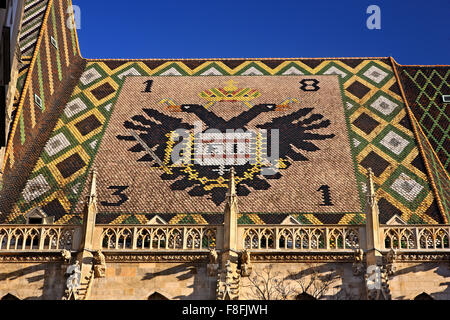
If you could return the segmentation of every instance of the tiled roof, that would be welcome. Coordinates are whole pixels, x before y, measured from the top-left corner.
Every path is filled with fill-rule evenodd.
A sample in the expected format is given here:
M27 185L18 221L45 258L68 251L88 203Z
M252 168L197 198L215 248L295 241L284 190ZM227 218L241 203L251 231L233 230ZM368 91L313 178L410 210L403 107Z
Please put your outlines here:
M55 223L80 223L84 201L89 189L89 171L94 167L97 171L98 213L97 224L146 224L156 215L171 224L215 224L223 222L223 211L229 168L235 167L239 201L239 223L278 224L291 214L303 224L364 224L365 187L367 168L373 168L378 197L382 224L396 214L409 223L448 223L448 176L439 171L431 149L405 103L397 73L404 72L388 58L272 59L235 59L171 60L158 59L124 60L79 59L73 46L74 60L67 60L67 70L61 74L46 69L60 64L42 64L55 56L37 56L35 71L28 92L43 92L45 110L50 109L48 118L26 117L33 104L29 96L22 105L23 128L12 142L2 193L0 223L24 223L24 214L36 207L55 217ZM47 77L62 80L61 90L51 95ZM279 142L273 146L269 143L276 133L266 137L260 129L279 129ZM183 147L184 162L177 162L171 157L179 147ZM26 130L33 120L40 124L38 133ZM275 145L280 147L271 167L269 159ZM248 129L254 131L229 133L226 129ZM262 174L270 167L278 169L270 175ZM180 144L175 132L186 135ZM73 48L62 44L67 56ZM202 131L209 128L218 129L215 133Z
M408 103L420 126L445 169L449 172L450 162L450 135L449 131L450 123L450 103L443 103L442 95L450 95L450 66L404 66L399 68L402 83Z
M19 39L19 43L21 62L18 68L19 72L17 84L17 90L20 96L23 88L30 64L37 42L48 4L48 0L25 0L24 9Z
M8 212L11 199L17 199L39 157L41 151L48 139L57 121L65 102L69 99L85 65L84 61L79 54L75 29L66 28L68 1L33 1L25 3L25 23L28 16L28 10L38 9L30 18L39 16L42 21L32 22L36 24L42 22L38 32L37 38L33 40L34 46L24 78L19 77L18 82L21 91L16 93L16 108L8 139L5 158L2 169L2 183L0 187L3 194L0 198L0 207L2 212Z

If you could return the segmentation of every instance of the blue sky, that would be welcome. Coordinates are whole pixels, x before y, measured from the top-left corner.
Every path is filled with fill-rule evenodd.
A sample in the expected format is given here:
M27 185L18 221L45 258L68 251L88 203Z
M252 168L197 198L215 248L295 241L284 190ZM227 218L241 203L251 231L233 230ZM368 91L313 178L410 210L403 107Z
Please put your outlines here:
M399 64L450 64L450 0L373 1L357 0L313 0L309 1L299 0L229 0L225 1L209 0L130 0L126 1L108 0L73 0L73 4L79 6L81 11L81 28L78 33L82 55L86 58L204 58L329 57L376 57L393 56ZM369 30L366 26L367 15L366 10L369 5L378 5L381 10L381 30Z

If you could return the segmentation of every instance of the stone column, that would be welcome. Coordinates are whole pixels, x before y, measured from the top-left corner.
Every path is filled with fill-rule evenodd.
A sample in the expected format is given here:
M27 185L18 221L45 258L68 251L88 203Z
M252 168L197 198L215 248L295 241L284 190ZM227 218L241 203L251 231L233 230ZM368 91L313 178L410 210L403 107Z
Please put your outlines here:
M236 253L237 249L237 217L238 213L237 198L235 181L234 172L234 168L231 168L229 185L228 186L228 191L226 197L226 201L224 213L224 232L223 234L224 238L223 242L222 259L222 267L224 267L227 260L237 263L238 254Z
M234 168L231 168L230 177L226 199L224 214L223 244L221 252L220 271L219 269L217 284L217 299L224 300L231 300L238 299L239 295L240 277L237 267L239 258L239 254L237 251L237 218L238 212L236 188L234 172Z
M96 216L97 212L97 206L96 201L97 203L96 186L96 173L95 168L92 172L92 176L90 192L89 196L87 198L87 202L84 209L83 216L83 235L80 249L84 249L91 250L93 249L93 240Z
M367 185L366 204L365 208L366 220L365 236L366 240L366 260L367 266L372 265L382 265L382 255L380 251L383 248L380 241L379 212L374 186L373 177L373 173L370 168L368 171L368 180Z
M95 223L97 211L96 178L96 172L93 168L90 193L87 198L87 202L84 208L83 215L83 222L81 244L77 259L81 267L81 281L82 289L85 289L83 299L88 299L89 292L87 286L92 276L94 261L94 254L93 254Z
M381 252L382 247L379 222L379 211L374 186L373 177L373 173L370 168L368 171L368 177L366 201L365 213L366 215L366 227L365 231L366 239L366 249L365 253L366 263L366 270L365 279L367 299L374 300L391 300L387 274L383 264L383 256Z

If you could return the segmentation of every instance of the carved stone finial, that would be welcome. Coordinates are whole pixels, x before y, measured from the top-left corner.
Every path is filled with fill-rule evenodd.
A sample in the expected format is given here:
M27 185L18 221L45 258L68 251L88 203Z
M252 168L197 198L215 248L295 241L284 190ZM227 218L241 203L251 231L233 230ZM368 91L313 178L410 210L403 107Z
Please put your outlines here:
M235 196L236 194L235 176L235 171L233 166L230 171L230 175L228 187L228 196Z
M381 265L382 255L380 251L383 247L380 234L379 216L380 214L377 202L374 183L374 175L371 169L369 167L368 173L366 200L365 212L366 218L366 226L365 230L366 236L366 262L367 268L372 265Z
M224 236L222 258L223 266L227 259L231 259L234 263L237 256L231 250L237 250L237 231L238 207L238 198L236 194L235 172L233 167L231 168L227 194L226 199L224 213ZM233 258L230 256L234 256Z
M83 234L80 248L80 252L86 250L92 250L94 238L94 234L95 222L97 213L97 209L96 178L96 170L94 169L91 171L92 175L90 188L90 192L87 197L87 201L84 207L83 212ZM84 252L82 255L86 257L90 256L91 258L92 254L88 252ZM82 257L78 257L79 261L84 261Z
M92 171L92 176L90 192L89 199L89 203L95 202L96 200L96 180L97 172L95 168L93 168Z
M368 173L367 190L366 197L370 204L373 204L376 199L376 196L374 182L374 176L373 172L370 167L368 170Z

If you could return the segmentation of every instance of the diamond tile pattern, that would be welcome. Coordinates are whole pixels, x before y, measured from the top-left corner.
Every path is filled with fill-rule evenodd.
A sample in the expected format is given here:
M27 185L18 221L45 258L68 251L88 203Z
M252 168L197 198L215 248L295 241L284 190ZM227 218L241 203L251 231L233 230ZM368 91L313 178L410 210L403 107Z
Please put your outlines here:
M86 165L78 153L75 153L61 162L56 165L56 166L60 172L63 177L66 178L70 176L82 168Z
M95 97L98 100L100 100L106 97L112 93L116 91L115 90L108 82L105 83L91 91L91 92Z
M405 93L410 107L415 116L443 166L449 173L450 161L450 135L449 131L450 115L450 104L442 102L442 95L450 95L450 67L423 67L402 67L400 72L402 84L405 88Z
M76 115L84 110L88 109L87 108L86 104L79 98L76 98L68 103L65 108L64 111L66 117L70 118L75 115Z
M102 77L102 75L94 68L90 68L83 73L80 79L80 81L83 85L87 85Z
M407 146L410 142L408 141L393 131L391 131L379 142L387 148L392 152L398 155L403 152L403 151Z
M370 91L370 88L369 88L360 82L356 80L356 81L352 83L348 88L347 86L347 91L351 93L355 96L361 99L362 98Z
M373 108L385 115L390 115L398 106L398 105L390 100L383 96L380 96L369 106Z
M75 126L82 135L84 136L91 132L102 125L102 123L97 119L95 115L91 115L86 118L75 124Z
M407 200L411 202L412 201L416 198L419 193L423 188L420 184L416 182L411 178L402 172L400 175L394 182L391 186L391 188L402 196Z
M379 83L385 79L388 75L389 74L385 72L379 68L378 68L375 66L371 66L367 71L363 73L364 76L368 78L377 83Z
M389 166L389 162L387 161L382 157L373 151L371 151L360 163L363 167L367 169L371 168L375 176L379 177L387 168Z
M370 134L380 123L376 120L374 119L366 113L362 113L357 119L353 121L353 124L367 134Z
M50 187L44 176L41 174L36 177L28 181L28 182L23 191L23 197L25 201L29 202L35 199L46 192L50 190Z
M70 143L63 133L62 132L49 139L44 149L50 157L51 156L52 156L63 150L69 146L70 146Z
M430 173L432 174L435 187L439 196L440 200L439 206L441 207L441 211L445 213L444 219L438 221L442 221L447 224L450 219L450 180L448 174L442 166L439 160L430 143L426 137L424 133L420 128L417 120L413 117L413 122L418 128L419 126L418 135L419 139L421 142L428 166L430 167ZM412 162L413 165L417 167L418 165L415 158Z

